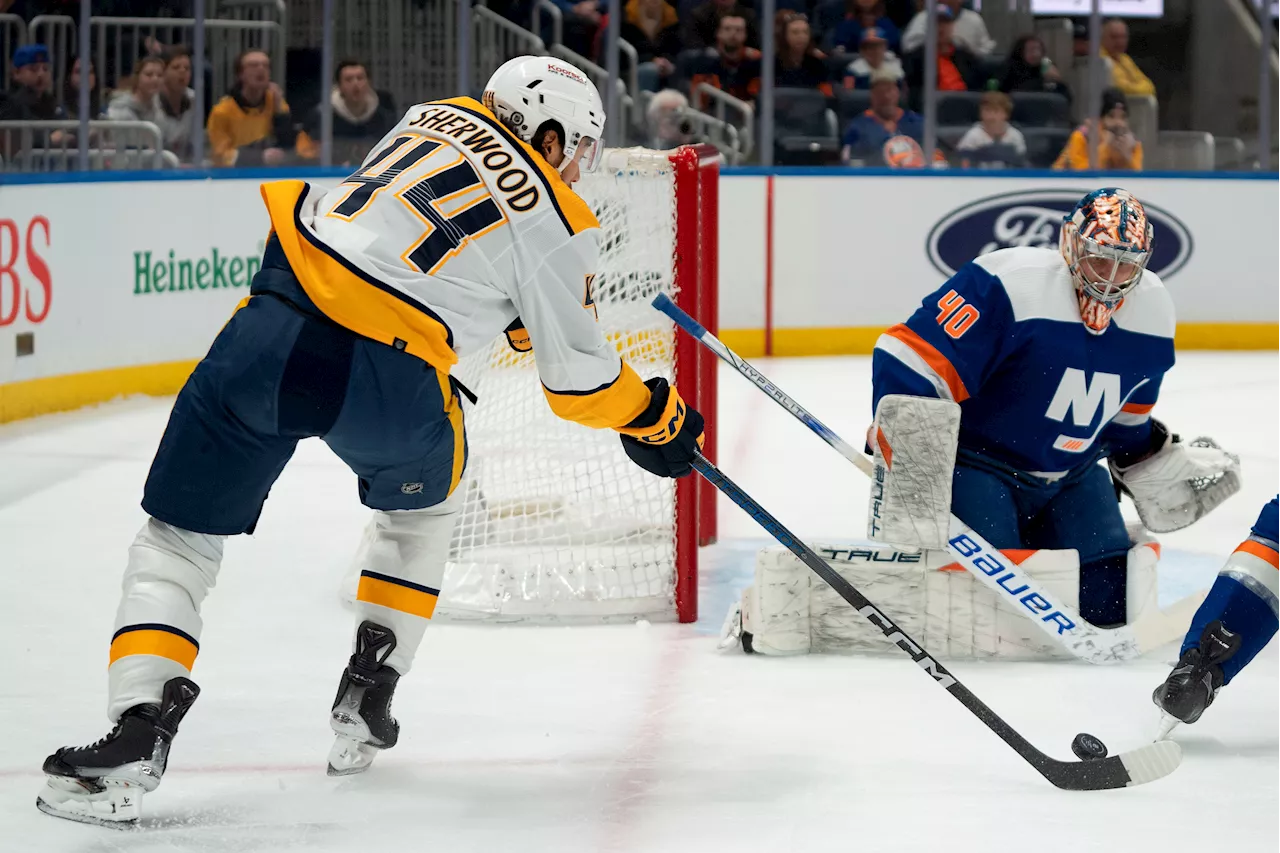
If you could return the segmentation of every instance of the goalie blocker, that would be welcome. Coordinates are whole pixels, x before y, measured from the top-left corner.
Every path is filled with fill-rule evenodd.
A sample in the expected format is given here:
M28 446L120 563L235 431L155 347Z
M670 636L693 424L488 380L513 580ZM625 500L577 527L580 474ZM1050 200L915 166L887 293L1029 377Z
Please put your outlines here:
M878 604L901 628L946 659L1071 660L1068 652L1048 641L1035 625L958 565L947 551L927 549L919 551L872 543L852 545L814 545L814 549L833 568ZM724 647L739 641L744 651L771 655L792 655L813 653L850 654L886 651L883 634L847 607L839 595L784 548L773 547L758 553L753 583L731 610L722 635ZM1007 550L1004 555L1070 607L1078 608L1079 560L1075 550ZM1156 569L1161 546L1137 525L1128 528L1133 544L1128 554L1127 600L1128 622L1133 623L1144 613L1158 611ZM1170 622L1169 642L1180 636L1184 623ZM1202 592L1188 606L1204 598Z

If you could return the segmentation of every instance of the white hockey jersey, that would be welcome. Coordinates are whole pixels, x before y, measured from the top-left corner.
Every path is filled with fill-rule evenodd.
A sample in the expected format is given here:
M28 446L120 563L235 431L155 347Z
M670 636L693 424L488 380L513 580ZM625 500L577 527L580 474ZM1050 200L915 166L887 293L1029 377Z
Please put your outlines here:
M546 395L556 415L594 427L619 427L634 419L649 404L649 391L603 335L596 322L591 290L598 257L599 226L589 207L532 148L513 135L482 104L468 97L414 105L341 186L326 192L300 181L278 181L262 186L274 231L304 292L324 315L356 333L403 349L447 373L460 355L486 345L505 330L513 348L532 349Z

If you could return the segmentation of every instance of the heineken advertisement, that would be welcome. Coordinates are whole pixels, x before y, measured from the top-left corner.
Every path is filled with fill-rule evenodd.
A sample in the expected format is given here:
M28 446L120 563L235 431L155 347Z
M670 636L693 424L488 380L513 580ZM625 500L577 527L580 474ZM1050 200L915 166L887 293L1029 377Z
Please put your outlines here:
M175 249L168 249L166 253L140 250L133 252L133 292L134 296L199 290L247 288L260 266L263 244L260 240L253 252L246 254L234 254L213 246L207 254L196 257L181 257Z
M151 366L188 364L200 358L248 292L261 260L270 225L257 179L127 180L4 185L0 214L0 394L5 384L76 374L109 375L122 394L131 392L113 377L152 376ZM177 376L174 368L161 373Z

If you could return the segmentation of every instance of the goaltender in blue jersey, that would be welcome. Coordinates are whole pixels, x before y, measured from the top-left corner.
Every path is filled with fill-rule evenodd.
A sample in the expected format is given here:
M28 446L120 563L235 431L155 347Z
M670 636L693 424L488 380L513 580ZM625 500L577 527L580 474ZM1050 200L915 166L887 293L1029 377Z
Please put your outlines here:
M687 476L703 432L703 418L660 376L643 382L597 325L593 293L601 233L590 207L571 189L580 174L600 164L605 116L597 89L579 69L557 60L529 56L509 60L489 80L481 101L461 98L415 105L339 186L327 190L298 181L274 181L261 188L273 229L248 300L235 312L178 396L147 479L142 506L150 517L131 547L109 652L108 714L114 730L90 746L59 749L45 761L46 785L36 805L56 817L119 825L137 821L142 795L158 787L178 724L199 694L190 674L200 649L202 602L215 584L227 536L253 532L267 494L302 438L319 437L353 470L361 501L373 511L373 540L360 573L352 647L331 711L330 774L341 775L366 770L377 751L395 746L400 727L389 711L397 681L408 672L440 595L468 452L460 386L449 374L459 355L486 347L505 331L511 348L532 352L550 410L567 421L617 431L628 458L658 477ZM264 646L260 655L261 678L270 678L281 665Z
M1203 438L1185 444L1152 417L1164 376L1174 364L1174 307L1160 277L1146 270L1155 234L1140 202L1124 189L1106 188L1087 194L1063 221L1059 250L1015 247L986 254L969 263L929 296L906 322L890 328L876 343L873 359L873 407L887 394L939 398L959 404L960 418L951 502L952 512L998 548L1076 549L1080 557L1080 615L1101 627L1126 621L1125 582L1130 541L1117 502L1117 488L1130 493L1147 528L1157 533L1181 528L1201 517L1238 488L1237 460Z

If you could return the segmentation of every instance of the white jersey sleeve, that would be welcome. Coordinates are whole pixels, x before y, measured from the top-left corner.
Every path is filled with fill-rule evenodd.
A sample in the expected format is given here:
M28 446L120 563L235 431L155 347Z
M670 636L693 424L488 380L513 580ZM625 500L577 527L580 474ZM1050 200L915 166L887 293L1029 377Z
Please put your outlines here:
M324 193L299 181L283 181L263 186L273 225L303 290L320 312L357 333L398 347L447 372L460 355L487 345L506 329L514 347L521 339L519 328L527 328L548 400L557 415L594 427L622 427L644 411L651 395L634 371L624 364L596 324L590 289L598 259L599 226L591 210L546 162L473 99L461 98L415 106L343 184Z

